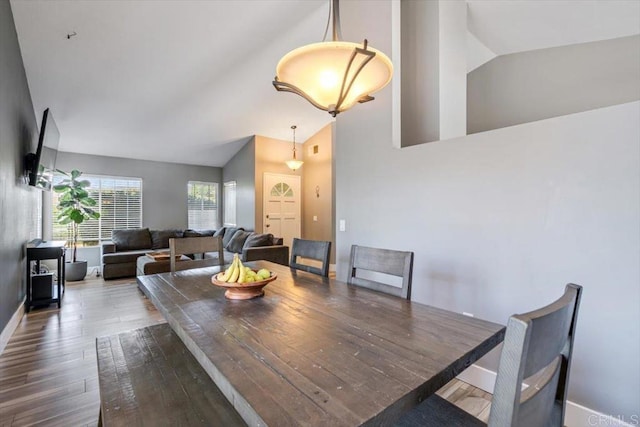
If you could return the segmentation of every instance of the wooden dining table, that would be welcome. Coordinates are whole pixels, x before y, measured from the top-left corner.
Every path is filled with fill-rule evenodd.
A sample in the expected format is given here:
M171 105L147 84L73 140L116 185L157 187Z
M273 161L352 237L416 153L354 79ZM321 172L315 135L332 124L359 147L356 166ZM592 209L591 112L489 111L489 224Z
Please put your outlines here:
M266 286L264 296L249 300L230 300L225 298L224 289L212 284L211 277L220 271L218 267L204 268L137 277L138 284L248 425L279 426L336 426L391 425L403 414L434 393L503 340L505 326L347 284L338 280L298 271L265 260L246 264L255 269L267 268L279 277ZM415 278L414 287L422 285Z

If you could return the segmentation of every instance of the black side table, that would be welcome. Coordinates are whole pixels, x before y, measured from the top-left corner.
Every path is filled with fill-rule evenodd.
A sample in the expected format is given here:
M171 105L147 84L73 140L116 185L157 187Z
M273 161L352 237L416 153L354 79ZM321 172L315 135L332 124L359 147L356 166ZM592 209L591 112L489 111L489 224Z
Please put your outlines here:
M65 288L65 241L43 241L39 239L35 239L27 244L27 252L26 275L27 280L26 299L26 312L29 312L32 306L56 303L60 309ZM56 259L58 272L57 276L57 280L53 280L52 286L51 297L34 299L33 297L32 262L35 262L35 272L40 273L40 260Z

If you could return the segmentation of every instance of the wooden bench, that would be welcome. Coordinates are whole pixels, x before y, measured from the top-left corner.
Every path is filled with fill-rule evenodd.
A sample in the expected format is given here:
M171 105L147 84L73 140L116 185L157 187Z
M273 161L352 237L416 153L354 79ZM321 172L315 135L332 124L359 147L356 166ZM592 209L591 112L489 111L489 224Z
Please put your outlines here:
M146 425L150 426L173 425L191 426L195 425L246 426L244 422L229 402L168 324L160 324L115 335L97 338L96 342L101 403L100 425L111 426L131 426Z

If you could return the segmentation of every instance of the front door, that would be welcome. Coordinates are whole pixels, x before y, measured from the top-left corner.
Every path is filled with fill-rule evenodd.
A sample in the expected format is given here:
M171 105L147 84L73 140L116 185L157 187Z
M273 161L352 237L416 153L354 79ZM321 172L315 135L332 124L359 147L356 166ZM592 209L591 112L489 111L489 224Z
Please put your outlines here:
M270 233L277 237L282 237L284 241L284 245L291 247L293 237L301 237L301 200L300 193L301 185L299 176L268 173L264 173L263 184L263 191L264 233Z

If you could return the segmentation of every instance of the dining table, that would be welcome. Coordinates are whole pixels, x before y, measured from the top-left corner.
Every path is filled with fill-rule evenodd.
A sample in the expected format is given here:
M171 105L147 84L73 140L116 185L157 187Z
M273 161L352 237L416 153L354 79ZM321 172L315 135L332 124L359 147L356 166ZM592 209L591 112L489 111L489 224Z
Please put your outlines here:
M225 299L225 289L213 284L211 279L221 268L211 267L136 277L138 286L164 316L169 324L247 424L253 426L336 426L391 425L405 413L427 398L504 340L505 329L502 325L348 284L342 281L296 270L266 261L245 263L254 270L266 269L278 277L266 286L262 297L245 300ZM424 281L414 278L413 288L427 285Z

